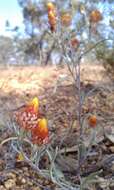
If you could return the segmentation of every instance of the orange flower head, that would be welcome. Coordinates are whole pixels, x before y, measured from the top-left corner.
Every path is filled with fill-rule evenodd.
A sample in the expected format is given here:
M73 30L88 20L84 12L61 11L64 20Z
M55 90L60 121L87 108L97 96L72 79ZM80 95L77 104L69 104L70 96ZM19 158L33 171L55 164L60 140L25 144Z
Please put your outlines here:
M64 13L63 15L62 13L61 20L62 24L65 26L69 26L71 23L72 18L70 14L68 13Z
M39 105L39 101L37 97L35 97L32 99L33 100L29 102L27 106L27 111L29 112L38 113Z
M47 119L43 118L39 120L38 119L38 123L32 130L32 142L36 144L45 144L46 140L47 140L49 135L48 124Z
M56 17L53 11L51 11L48 13L48 17L50 25L55 25L56 23Z
M91 22L96 23L102 20L102 16L99 10L93 10L90 14L90 20Z
M53 33L56 29L56 22L57 24L56 16L56 11L49 11L48 14L48 18L50 26L50 29Z
M38 118L41 118L42 116L42 114L39 109L39 101L37 97L35 97L29 102L28 103L28 104L23 105L20 109L15 112L14 117L15 120L20 128L22 128L27 131L31 131L33 127L34 128L36 126Z
M19 162L24 161L24 157L22 153L20 152L21 153L17 153L16 157L16 161Z
M95 115L91 115L89 118L88 122L89 126L94 128L95 126L96 128L97 123L97 119Z
M49 2L48 4L47 2L47 7L48 11L51 11L55 9L55 5L53 3Z
M72 38L71 41L71 45L74 49L75 48L79 45L79 43L78 39L74 38Z

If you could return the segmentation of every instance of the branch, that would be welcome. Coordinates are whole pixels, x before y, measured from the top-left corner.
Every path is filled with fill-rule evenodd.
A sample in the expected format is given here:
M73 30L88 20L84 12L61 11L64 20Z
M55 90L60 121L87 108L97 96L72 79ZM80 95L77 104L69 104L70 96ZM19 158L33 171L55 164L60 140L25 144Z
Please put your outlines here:
M101 43L105 41L109 40L111 39L104 39L98 42L89 49L86 51L81 55L80 54L79 60L84 56L94 49L95 49L95 47L99 45Z

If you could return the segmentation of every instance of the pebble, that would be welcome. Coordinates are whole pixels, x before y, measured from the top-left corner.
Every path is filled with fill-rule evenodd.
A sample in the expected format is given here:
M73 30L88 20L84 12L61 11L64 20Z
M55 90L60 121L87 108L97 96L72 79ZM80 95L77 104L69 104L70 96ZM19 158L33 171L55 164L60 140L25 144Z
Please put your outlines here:
M26 183L26 179L24 178L22 178L21 181L22 184L25 184Z
M0 185L0 190L6 190L3 185Z
M28 172L28 168L27 167L23 167L23 171Z
M41 188L39 187L34 187L30 190L41 190Z
M8 190L12 189L16 184L14 179L11 179L7 180L4 184L5 188Z
M44 180L44 185L46 186L50 184L50 181L48 180Z
M13 173L10 172L6 174L6 177L12 179L14 179L15 181L16 177L16 175L17 174Z
M17 178L17 182L15 182L19 185L25 184L26 183L26 179L23 177L22 176L18 176Z
M112 162L111 171L114 172L114 162Z
M101 189L106 190L104 189L108 190L108 188L110 184L110 182L109 181L104 179L105 178L99 177L98 179L100 188L103 188Z
M33 182L30 180L31 181L27 181L27 183L29 186L33 186Z
M109 148L112 154L113 152L114 154L114 146L110 146L110 148Z

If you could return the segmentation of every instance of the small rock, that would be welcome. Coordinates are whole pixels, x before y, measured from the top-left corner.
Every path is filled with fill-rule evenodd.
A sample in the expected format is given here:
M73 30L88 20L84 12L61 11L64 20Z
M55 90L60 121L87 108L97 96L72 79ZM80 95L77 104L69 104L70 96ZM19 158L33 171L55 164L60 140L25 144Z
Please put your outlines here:
M109 148L112 154L113 152L114 154L114 146L110 146L110 148Z
M16 175L17 174L13 173L10 172L6 174L7 178L12 179L16 179Z
M28 168L27 167L23 167L23 171L26 172L28 172Z
M39 187L34 187L30 190L41 190L41 188Z
M11 179L7 180L4 184L5 188L8 190L13 188L16 184L14 179Z
M49 180L45 180L44 183L45 187L46 186L50 184L50 181Z
M31 180L26 183L30 186L33 186L33 182Z
M24 178L22 178L21 181L22 184L25 184L26 183L26 179Z
M110 181L101 177L98 177L99 185L103 190L106 189L108 190L109 189Z
M26 179L24 177L20 176L18 176L17 179L16 183L17 185L21 185L26 183Z
M3 185L0 185L0 190L6 190Z
M114 172L114 163L112 161L111 171Z
M110 183L110 188L113 188L114 190L114 183L113 178Z

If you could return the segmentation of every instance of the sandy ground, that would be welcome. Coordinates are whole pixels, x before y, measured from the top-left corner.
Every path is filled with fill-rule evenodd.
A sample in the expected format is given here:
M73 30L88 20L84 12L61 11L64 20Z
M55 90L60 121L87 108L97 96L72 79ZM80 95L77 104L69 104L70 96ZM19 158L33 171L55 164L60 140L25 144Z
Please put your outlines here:
M23 104L27 101L31 99L35 96L38 96L40 100L44 97L47 92L51 89L53 94L56 88L56 84L60 85L72 83L72 78L71 80L70 74L67 68L66 67L64 68L52 66L44 67L26 66L24 67L1 67L0 70L0 112L2 116L7 115L7 111L14 109L19 106ZM82 65L81 80L85 82L86 83L90 82L96 84L108 83L108 79L105 74L105 78L104 76L104 69L102 65L86 63ZM60 83L58 82L61 81ZM4 120L3 118L2 121Z
M43 89L51 87L53 87L58 79L63 76L70 75L70 74L65 66L65 68L58 68L53 66L49 67L39 67L30 66L26 67L14 67L4 68L0 68L0 85L1 91L4 95L7 94L13 93L21 96L24 92L25 94L25 95L30 92L32 94L31 95L37 92L39 96L39 94ZM102 65L94 65L89 63L84 65L82 65L81 78L84 81L91 81L95 83L102 83L107 81L108 77L107 78L105 74L104 76L104 67L103 69ZM105 75L105 79L104 77Z

